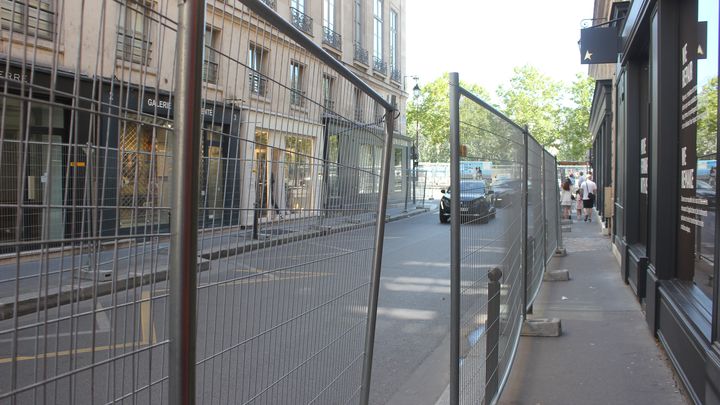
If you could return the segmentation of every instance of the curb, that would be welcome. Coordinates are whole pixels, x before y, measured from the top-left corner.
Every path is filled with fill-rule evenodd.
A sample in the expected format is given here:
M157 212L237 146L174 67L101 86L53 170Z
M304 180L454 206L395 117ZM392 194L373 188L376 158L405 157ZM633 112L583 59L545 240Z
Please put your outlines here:
M38 295L32 292L19 294L16 304L16 296L0 298L0 320L5 320L29 314L74 302L81 301L103 296L156 282L161 282L167 280L167 267L149 274L127 273L111 281L102 282L82 281L72 285L66 285L59 287L47 288L47 295ZM374 225L376 221L368 221L363 223L344 225L332 228L324 228L281 238L257 241L241 246L209 251L198 255L198 266L199 272L210 270L210 260L224 258L256 250L283 245L289 243L364 228ZM428 212L428 208L423 208L393 216L386 216L386 223L408 218Z

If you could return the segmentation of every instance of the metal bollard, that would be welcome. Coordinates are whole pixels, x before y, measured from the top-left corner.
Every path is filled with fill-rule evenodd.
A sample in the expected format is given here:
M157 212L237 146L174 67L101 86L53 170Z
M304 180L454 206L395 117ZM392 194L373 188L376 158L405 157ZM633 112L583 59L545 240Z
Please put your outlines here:
M501 290L500 280L502 277L502 271L498 268L494 268L488 272L489 283L488 284L488 312L486 324L486 364L484 404L490 404L498 392L499 377L498 360L498 351L500 332L500 312Z

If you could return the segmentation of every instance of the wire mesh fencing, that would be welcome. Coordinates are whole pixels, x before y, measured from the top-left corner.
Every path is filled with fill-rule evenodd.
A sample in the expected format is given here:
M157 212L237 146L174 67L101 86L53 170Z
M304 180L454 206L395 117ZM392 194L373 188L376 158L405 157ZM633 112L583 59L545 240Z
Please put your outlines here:
M496 403L515 357L523 320L540 287L547 259L551 256L556 244L558 187L556 183L554 159L528 132L463 87L456 73L450 73L450 140L451 144L450 189L445 191L440 203L440 222L451 222L451 331L450 404Z
M0 3L4 45L0 63L0 325L0 403L25 404L78 403L171 403L169 373L177 365L170 355L170 278L178 276L169 261L179 248L170 244L173 221L179 221L171 192L180 168L177 119L187 109L176 104L177 70L174 61L181 19L176 1L99 0L34 1L6 0ZM372 353L367 337L372 330L373 297L378 265L378 231L387 201L406 201L411 192L406 145L391 145L395 108L328 55L298 38L301 34L259 2L250 0L208 3L204 18L202 64L196 82L201 88L201 108L191 113L199 120L200 138L193 151L198 158L196 189L187 189L186 199L198 198L196 233L184 236L196 239L197 251L188 254L195 261L197 284L189 293L195 298L193 341L195 400L199 403L353 403L362 398L366 364Z

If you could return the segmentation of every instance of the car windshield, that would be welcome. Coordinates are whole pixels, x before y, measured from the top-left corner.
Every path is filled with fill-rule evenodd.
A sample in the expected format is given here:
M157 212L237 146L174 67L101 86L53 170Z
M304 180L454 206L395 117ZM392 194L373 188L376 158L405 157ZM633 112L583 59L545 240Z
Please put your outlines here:
M460 188L461 192L466 193L476 193L480 194L485 192L485 183L481 181L465 181L460 183Z

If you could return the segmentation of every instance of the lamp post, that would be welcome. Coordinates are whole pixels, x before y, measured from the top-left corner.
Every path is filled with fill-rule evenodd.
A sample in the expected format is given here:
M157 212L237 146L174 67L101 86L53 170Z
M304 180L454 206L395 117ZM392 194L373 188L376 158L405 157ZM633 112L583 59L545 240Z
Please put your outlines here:
M416 135L414 144L412 150L412 155L413 167L412 171L413 175L413 203L417 208L416 191L416 186L418 179L419 148L419 121L416 115L415 121L416 123ZM411 77L415 80L415 85L413 88L413 103L417 109L418 100L421 94L421 90L418 83L418 77L416 76Z

